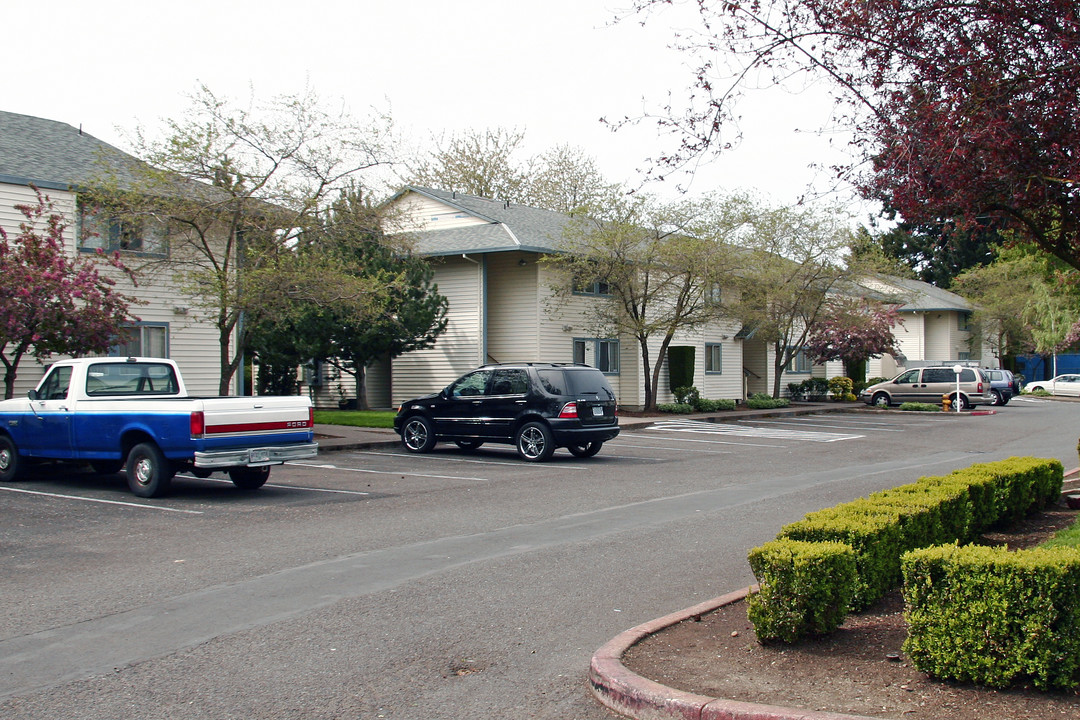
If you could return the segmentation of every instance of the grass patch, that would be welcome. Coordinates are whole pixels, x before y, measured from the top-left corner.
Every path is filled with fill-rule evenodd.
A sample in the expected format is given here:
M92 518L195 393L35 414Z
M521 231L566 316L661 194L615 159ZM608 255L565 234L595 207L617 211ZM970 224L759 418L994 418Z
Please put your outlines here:
M315 424L342 425L359 427L382 428L392 428L396 411L380 411L324 410L315 410L314 415Z
M900 405L900 410L905 411L922 411L926 412L941 411L942 409L939 405L915 402L907 402Z
M1080 518L1071 526L1059 531L1052 537L1040 545L1040 547L1080 547Z

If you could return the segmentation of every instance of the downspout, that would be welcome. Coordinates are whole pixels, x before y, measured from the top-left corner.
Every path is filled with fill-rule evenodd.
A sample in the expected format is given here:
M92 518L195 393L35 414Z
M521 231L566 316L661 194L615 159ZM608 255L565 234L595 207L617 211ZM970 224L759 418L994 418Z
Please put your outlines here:
M478 323L480 335L480 355L478 365L487 364L487 343L488 339L487 326L488 317L486 311L486 263L472 259L466 253L462 253L461 257L477 266L478 274L477 301Z

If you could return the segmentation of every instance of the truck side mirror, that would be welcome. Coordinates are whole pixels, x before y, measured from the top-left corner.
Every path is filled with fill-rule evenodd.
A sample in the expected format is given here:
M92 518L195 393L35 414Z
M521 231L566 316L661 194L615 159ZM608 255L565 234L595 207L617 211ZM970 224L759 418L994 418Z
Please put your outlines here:
M28 398L32 400L40 400L40 395L36 389L32 389L28 391Z

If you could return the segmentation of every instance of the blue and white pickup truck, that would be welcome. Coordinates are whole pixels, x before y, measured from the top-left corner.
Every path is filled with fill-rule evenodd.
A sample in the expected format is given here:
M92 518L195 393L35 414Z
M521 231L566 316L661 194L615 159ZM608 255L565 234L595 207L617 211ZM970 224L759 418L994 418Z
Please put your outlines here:
M299 396L189 397L178 369L171 360L152 358L90 358L57 361L27 398L0 401L0 481L14 481L36 461L71 461L89 464L97 473L112 474L124 469L131 492L141 497L156 497L167 493L178 469L204 477L216 470L226 471L239 489L260 488L268 479L270 466L288 461L316 457L317 445L313 440L313 410L309 398Z

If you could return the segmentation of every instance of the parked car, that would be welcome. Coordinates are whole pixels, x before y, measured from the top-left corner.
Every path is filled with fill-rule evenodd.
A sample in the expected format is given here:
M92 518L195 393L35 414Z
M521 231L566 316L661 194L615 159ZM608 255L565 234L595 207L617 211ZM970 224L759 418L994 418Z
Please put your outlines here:
M912 368L889 380L869 386L860 393L860 399L869 404L881 407L909 402L918 402L940 404L943 396L949 396L953 403L957 403L957 375L952 366ZM992 405L995 400L986 371L979 368L965 367L960 371L959 401L961 409L967 409L977 405Z
M1012 397L1020 394L1020 384L1018 379L1011 371L1002 369L985 369L984 372L989 378L991 386L991 391L994 396L994 405L999 406L1006 405Z
M1062 374L1050 380L1027 383L1024 388L1026 391L1031 392L1038 390L1044 390L1055 395L1080 397L1080 375L1072 374Z
M557 447L566 447L575 457L590 457L598 453L604 443L619 434L616 397L602 372L589 366L542 363L484 365L461 377L439 392L402 403L394 420L394 428L400 435L404 446L409 452L426 453L439 441L452 441L464 450L474 450L486 442L513 444L522 459L537 462L548 460Z

